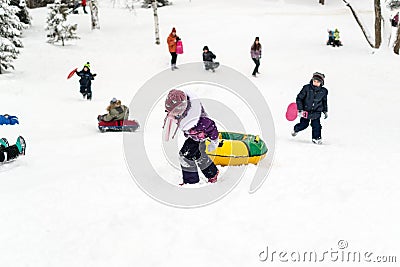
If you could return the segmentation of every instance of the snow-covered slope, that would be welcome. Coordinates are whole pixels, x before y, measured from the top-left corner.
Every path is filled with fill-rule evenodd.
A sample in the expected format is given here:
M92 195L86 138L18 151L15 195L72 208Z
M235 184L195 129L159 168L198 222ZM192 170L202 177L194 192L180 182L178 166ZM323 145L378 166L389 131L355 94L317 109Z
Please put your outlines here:
M133 12L113 7L109 1L100 2L100 31L90 31L90 15L72 15L70 20L79 23L78 35L82 38L64 47L46 44L44 29L46 9L32 9L33 26L25 32L23 40L25 47L15 64L16 70L0 75L1 112L19 116L19 126L0 126L1 136L13 141L21 134L28 142L27 155L14 162L0 166L0 266L235 266L260 266L259 253L263 250L318 251L337 249L337 241L347 240L352 251L371 251L378 255L396 255L396 241L400 236L397 211L399 207L399 138L400 128L397 120L400 77L398 73L400 62L398 57L383 50L373 54L350 13L341 1L328 1L326 6L318 5L317 1L273 1L251 0L247 1L175 0L174 5L159 9L162 44L155 46L152 11L138 8ZM208 45L222 63L244 73L259 87L273 114L276 131L276 153L271 172L261 189L252 195L247 194L252 175L246 175L238 186L227 196L218 202L204 208L183 210L165 206L151 199L136 186L125 166L121 133L100 134L96 127L98 114L104 113L109 100L114 96L129 104L135 93L149 78L168 67L169 55L165 41L173 25L185 43L185 54L178 57L178 64L200 60L203 45ZM287 104L293 102L302 85L309 81L314 70L327 74L325 84L329 91L329 118L322 122L324 146L310 144L311 130L306 130L293 139L289 134L294 124L287 122L284 115ZM81 100L77 78L66 79L67 74L76 67L80 68L88 61L98 75L93 83L93 102ZM249 56L249 50L255 36L259 36L264 49L259 78L251 78L253 63ZM359 0L353 1L372 32L374 6ZM344 47L336 48L326 47L327 28L340 28ZM296 263L308 267L310 263Z

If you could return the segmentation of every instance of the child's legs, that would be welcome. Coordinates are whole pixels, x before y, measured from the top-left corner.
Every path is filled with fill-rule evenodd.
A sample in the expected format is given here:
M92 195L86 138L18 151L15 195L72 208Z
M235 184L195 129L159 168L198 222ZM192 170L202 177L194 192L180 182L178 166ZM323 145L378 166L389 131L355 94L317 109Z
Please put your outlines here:
M311 120L312 134L312 139L321 139L321 131L322 127L320 123L320 118L316 119Z
M91 85L87 86L87 91L86 89L87 94L87 98L89 99L93 98L92 97Z
M80 88L80 93L84 95L86 95L87 94L86 89L87 91L86 86L81 85Z
M13 145L6 148L2 148L0 151L0 162L9 161L18 158L18 157L20 154L17 146L15 145Z
M200 152L201 154L200 158L196 160L196 162L204 175L208 179L213 177L217 174L218 170L216 166L206 153L205 151L206 149L205 142L200 142L199 147Z
M310 121L309 119L301 118L300 117L300 122L294 126L294 130L295 132L299 132L305 129L309 126Z
M199 177L198 175L197 166L195 161L201 157L201 154L199 150L199 142L192 140L194 139L188 138L184 143L179 153L179 157L182 170L183 178L183 182L191 184L199 182Z

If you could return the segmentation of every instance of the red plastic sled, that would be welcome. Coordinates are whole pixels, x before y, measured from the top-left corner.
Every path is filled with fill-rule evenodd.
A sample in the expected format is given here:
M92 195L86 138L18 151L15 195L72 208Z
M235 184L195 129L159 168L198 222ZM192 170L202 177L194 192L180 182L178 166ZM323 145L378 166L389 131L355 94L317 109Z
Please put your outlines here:
M296 119L298 115L297 106L297 104L295 103L290 103L287 108L286 114L286 118L288 121L292 121Z
M77 68L73 70L69 73L69 74L67 78L68 79L69 79L76 73L77 69Z
M286 114L286 118L288 121L292 121L296 119L298 115L297 103L290 103L287 109ZM309 117L308 116L308 112L307 111L303 111L302 113L302 117L305 118Z
M128 131L132 132L137 130L139 128L139 124L137 121L133 120L119 120L115 121L108 121L110 122L103 121L99 121L98 126L98 127L101 132L112 131Z

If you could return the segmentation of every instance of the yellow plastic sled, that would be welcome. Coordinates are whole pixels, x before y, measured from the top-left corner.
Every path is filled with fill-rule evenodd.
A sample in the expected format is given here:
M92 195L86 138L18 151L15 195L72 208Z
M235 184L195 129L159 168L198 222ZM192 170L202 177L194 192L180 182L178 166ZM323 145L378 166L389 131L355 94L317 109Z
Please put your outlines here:
M264 141L260 139L258 135L254 135L238 133L228 132L219 132L219 145L216 150L210 152L206 148L206 152L216 165L227 166L234 166L248 164L256 164L263 159L266 155L268 149ZM206 145L210 142L207 140Z

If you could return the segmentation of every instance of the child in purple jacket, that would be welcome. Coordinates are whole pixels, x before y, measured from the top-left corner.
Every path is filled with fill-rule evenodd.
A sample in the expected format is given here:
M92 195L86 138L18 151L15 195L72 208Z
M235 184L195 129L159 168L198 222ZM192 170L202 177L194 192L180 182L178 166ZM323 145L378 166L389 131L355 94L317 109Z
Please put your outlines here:
M251 76L256 77L256 74L260 74L259 71L260 61L261 57L262 47L259 41L259 37L256 37L254 42L252 46L251 47L251 57L255 64L256 65Z
M179 157L183 176L183 184L194 184L199 182L198 166L207 179L209 183L216 183L219 172L215 165L205 152L206 148L205 141L208 137L211 141L207 148L209 152L214 151L218 146L218 131L214 121L209 118L200 101L195 95L188 91L184 91L173 89L169 93L165 102L165 109L167 115L164 121L164 128L167 124L166 135L168 141L171 128L172 122L176 122L177 126L172 137L173 139L179 127L187 138L182 147L179 153Z

